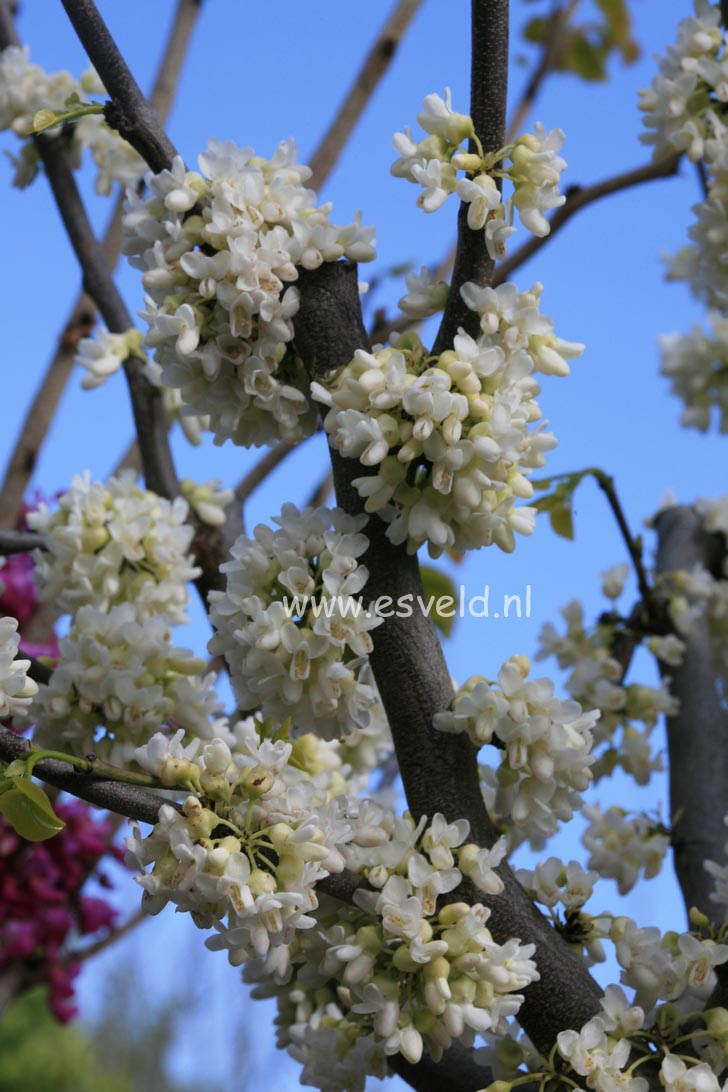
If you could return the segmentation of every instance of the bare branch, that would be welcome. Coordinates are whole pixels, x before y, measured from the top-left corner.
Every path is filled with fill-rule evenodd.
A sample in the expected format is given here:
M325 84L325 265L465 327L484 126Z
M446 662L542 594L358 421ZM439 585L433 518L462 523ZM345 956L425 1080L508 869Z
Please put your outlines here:
M156 825L160 806L169 802L148 790L115 781L107 781L88 774L78 773L65 763L49 759L37 764L32 772L45 782L101 808L121 814L136 820ZM28 756L29 742L0 724L0 759L8 762Z
M648 182L667 178L676 174L680 163L680 155L669 157L611 177L585 188L574 186L567 191L567 200L550 218L550 234L544 237L532 237L509 257L498 265L493 284L500 284L551 240L554 236L575 213L602 198Z
M381 80L389 68L404 34L423 0L398 0L374 43L365 58L361 67L330 126L308 162L313 173L309 184L316 190L325 182L336 164L353 130Z
M74 302L55 351L19 431L16 445L10 457L0 491L0 526L13 526L17 522L25 493L40 451L72 372L78 343L81 338L91 336L95 319L95 307L88 295L82 291ZM162 120L166 119L172 104L191 36L204 0L178 0L169 36L166 43L150 97L151 106ZM102 251L109 268L113 269L121 252L122 236L122 216L125 199L123 193L117 200L101 244Z
M104 936L95 942L81 949L74 950L70 955L70 961L75 962L85 962L99 954L116 943L144 921L149 919L149 915L144 908L140 908L119 926L112 929Z
M51 360L20 428L15 447L9 459L0 491L0 524L11 527L17 523L22 509L24 495L34 470L38 456L72 372L79 340L92 334L95 315L93 303L85 293L81 293L75 303Z
M105 110L107 122L125 138L156 173L168 167L177 151L162 127L156 114L142 93L99 12L93 0L62 0L64 8L82 44L111 98Z
M181 73L188 51L192 35L205 0L178 0L168 37L165 45L149 99L150 106L162 124L166 121L174 101Z
M117 476L126 469L134 470L137 475L143 472L140 449L137 440L134 439L129 442L125 451L116 464L112 472L112 476Z
M68 161L67 151L63 139L37 137L37 144L55 200L83 273L84 287L96 304L109 330L114 333L124 333L133 326L133 321L111 275L102 250L93 232ZM179 488L170 450L161 394L144 375L141 360L129 356L124 364L147 484L155 492L168 497L177 495Z
M43 542L42 537L34 532L26 532L8 531L0 530L0 556L5 556L18 553L29 552L37 548L42 548Z
M308 506L316 508L326 503L326 501L333 488L333 477L331 473L327 472L314 487L305 503Z
M703 866L707 859L725 863L726 829L723 822L728 800L728 715L718 695L712 643L706 616L696 620L689 635L682 638L687 647L680 667L665 667L663 673L671 679L670 692L681 702L678 714L667 718L667 729L670 775L670 809L675 868L687 910L695 905L711 918L716 911L709 897L714 882ZM657 573L668 574L699 565L717 572L725 552L725 544L719 536L706 533L696 510L679 505L659 513L655 521L658 538Z
M471 0L472 43L471 92L470 112L475 130L485 153L497 151L504 145L507 87L509 32L509 0ZM473 231L467 224L468 204L461 202L458 218L458 240L450 293L432 353L438 355L451 346L458 329L462 327L475 337L478 332L478 316L467 308L460 294L461 285L469 281L483 286L493 282L494 263L487 253L483 231ZM471 141L471 152L475 150Z

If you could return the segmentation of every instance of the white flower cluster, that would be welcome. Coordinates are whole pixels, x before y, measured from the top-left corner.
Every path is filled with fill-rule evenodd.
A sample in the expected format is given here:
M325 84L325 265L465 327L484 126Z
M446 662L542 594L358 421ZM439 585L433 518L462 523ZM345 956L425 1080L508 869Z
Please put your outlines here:
M38 689L37 685L27 674L30 667L30 661L25 659L17 659L20 639L17 630L17 620L3 615L0 619L0 722L15 717L23 717L27 714L30 704Z
M619 917L613 919L609 932L609 938L615 946L617 960L623 969L620 980L623 984L636 990L635 1002L647 1011L659 1001L684 1001L688 1005L706 1001L716 983L715 967L728 962L728 946L695 934L670 932L661 935L659 929L654 927L640 928L631 918Z
M560 904L568 914L581 909L591 896L595 882L599 878L596 872L586 872L578 862L572 861L565 865L558 857L551 857L536 865L535 869L518 869L516 874L519 881L533 900L551 909Z
M33 180L38 170L38 154L31 138L34 131L34 119L37 113L48 110L61 114L66 110L66 101L74 95L84 101L89 95L106 97L106 91L95 71L90 68L77 80L66 71L47 74L39 65L31 64L27 47L10 46L0 53L0 130L12 129L23 141L20 158L12 157L16 169L14 184L23 188ZM114 183L133 187L139 183L146 168L142 160L128 143L110 128L101 114L83 116L73 125L70 142L71 154L75 165L79 165L83 149L88 147L98 170L95 186L97 193L108 195Z
M718 904L723 914L724 920L728 921L728 865L709 860L705 862L705 869L714 877L714 886L711 896L712 901ZM724 824L728 827L728 814L724 818ZM728 843L726 843L725 849L728 854Z
M567 1030L558 1035L557 1044L560 1055L578 1076L586 1078L586 1087L601 1092L649 1092L650 1085L646 1078L631 1075L629 1064L632 1047L628 1037L642 1030L645 1023L645 1013L639 1006L629 1006L623 991L618 986L610 985L601 1001L602 1014L594 1017L579 1031Z
M669 262L669 278L687 281L696 297L708 305L712 335L707 337L698 326L686 335L672 334L661 340L662 372L672 380L673 390L684 402L683 423L705 432L710 426L713 407L717 408L720 431L727 431L725 321L722 316L728 308L728 291L725 286L726 254L728 247L728 128L726 124L728 97L728 50L719 7L704 0L695 0L695 14L679 23L677 42L667 48L651 88L640 94L648 132L642 136L644 142L655 145L655 158L684 151L693 162L703 161L708 189L704 200L694 206L695 221L688 231L690 242Z
M538 977L531 946L513 939L499 946L486 927L490 911L482 905L438 905L468 874L487 894L498 895L504 886L495 869L505 855L502 842L489 850L465 843L470 825L464 820L448 823L441 814L417 824L374 802L346 794L356 786L341 759L343 747L310 734L290 739L290 726L276 729L272 722L248 718L231 725L219 720L216 737L207 743L159 733L135 752L138 763L168 786L189 791L181 812L165 805L150 836L129 838L129 862L140 867L145 907L154 914L169 902L190 913L198 927L216 930L207 947L226 950L233 965L245 964L245 978L259 983L258 994L279 997L281 1040L304 1064L304 1079L336 1092L362 1087L366 1073L387 1073L386 1057L399 1053L416 1063L426 1048L435 1059L457 1039L471 1045L477 1032L503 1033L524 999L519 992ZM319 882L346 868L362 877L352 904L321 894Z
M642 814L629 815L623 808L614 805L605 810L596 805L583 807L583 814L590 822L582 837L584 845L590 852L588 866L594 869L602 877L616 880L620 894L624 895L632 889L641 875L648 879L658 875L670 844L670 834L660 823Z
M535 133L522 135L515 143L493 153L483 154L471 117L453 112L450 88L446 89L445 100L436 94L427 95L417 121L428 135L416 144L409 128L394 136L393 143L399 157L391 167L392 174L418 184L423 189L416 202L426 213L440 209L450 194L455 193L468 205L467 223L473 231L485 231L485 242L490 257L495 260L505 257L507 239L516 229L512 226L514 209L518 210L523 225L537 237L549 235L550 226L544 212L562 206L566 198L559 191L561 175L568 164L558 155L565 138L561 130L546 131L541 123L536 124ZM513 185L513 195L504 204L496 179L508 179ZM478 149L478 154L468 152L464 144L469 138Z
M349 801L353 838L341 849L348 867L364 874L373 890L358 889L353 908L322 896L316 916L318 928L298 934L291 978L283 988L272 989L266 982L266 966L253 960L245 967L246 980L259 982L257 995L279 997L279 1043L304 1063L303 1081L334 1092L363 1088L365 1072L385 1074L384 1058L399 1053L415 1064L426 1050L437 1061L456 1039L470 1046L476 1034L488 1031L504 1034L507 1018L517 1012L524 998L518 992L537 979L533 945L522 945L515 938L499 946L487 928L488 908L456 902L438 909L438 897L454 890L462 878L463 857L480 857L481 881L490 893L502 891L502 883L493 869L502 855L502 846L489 851L461 845L469 830L465 820L450 824L438 814L427 829L424 818L416 828L409 816L401 819L370 801ZM366 1056L368 1069L356 1071Z
M91 481L89 473L74 477L70 489L59 497L58 508L52 513L44 502L28 515L29 526L43 536L43 548L34 552L35 576L43 599L53 602L60 612L72 614L82 605L91 605L103 612L120 603L131 602L139 619L161 614L172 624L186 622L187 583L200 574L189 552L194 530L185 522L189 508L182 497L170 502L137 485L135 472L128 470L104 484Z
M37 743L56 749L63 746L82 756L94 752L121 765L130 761L135 748L163 725L180 726L200 737L209 737L212 731L211 720L220 705L213 687L214 674L203 675L207 663L186 650L171 645L168 621L160 615L140 619L131 603L124 603L105 612L91 605L79 608L68 635L60 640L60 661L47 684L42 686L33 705Z
M514 656L503 665L499 673L497 686L475 675L457 692L452 711L437 714L434 727L447 732L466 732L477 747L491 742L504 750L498 771L485 767L486 802L498 821L512 825L517 836L529 838L536 845L556 831L559 821L567 821L582 805L580 794L591 782L592 732L599 716L599 711L582 712L582 708L576 701L563 701L555 696L553 683L547 679L527 680L530 664L526 657Z
M676 42L666 48L665 56L659 59L658 72L650 88L640 92L640 106L647 131L640 138L643 143L654 146L656 159L683 151L695 162L702 158L711 135L712 111L728 101L728 58L723 56L725 40L719 7L708 0L695 0L694 15L686 17L678 25Z
M211 621L217 632L208 646L214 655L224 655L230 667L232 684L241 709L261 708L264 715L284 719L290 716L297 731L315 731L326 738L355 734L380 738L387 732L386 721L368 659L372 646L370 631L381 622L358 598L367 581L368 571L358 560L368 547L368 539L362 532L367 516L351 517L339 509L299 509L288 503L274 520L279 530L258 524L252 539L242 535L231 548L232 559L221 566L227 577L226 592L211 594Z
M189 552L194 529L185 522L189 507L182 497L171 502L137 486L134 471L126 471L106 484L91 481L89 473L75 477L53 513L44 503L28 515L28 524L42 536L43 547L34 552L35 574L41 597L72 617L69 633L60 641L60 659L47 685L42 686L33 705L37 741L54 748L65 746L82 756L93 751L122 765L131 760L135 748L163 726L180 726L203 738L209 738L219 703L214 687L214 674L205 674L206 661L172 644L170 627L187 621L188 583L200 573Z
M138 762L166 785L191 789L181 813L164 805L159 822L147 838L129 838L130 862L143 870L138 880L144 890L144 907L155 914L168 902L191 914L198 927L218 930L207 946L228 950L231 962L239 964L251 956L265 957L267 973L282 982L287 977L291 945L299 929L309 929L317 923L308 914L318 906L314 888L318 880L343 869L342 847L353 835L333 798L346 788L346 770L337 758L336 747L308 736L291 743L285 730L274 733L271 724L248 718L229 726L223 721L216 724L217 737L202 746L198 738L183 746L181 730L171 737L158 733L135 753Z
M615 625L608 621L600 621L590 630L586 627L582 605L574 600L560 611L566 623L566 631L561 635L551 623L545 624L539 637L540 648L535 658L540 661L554 655L561 669L570 671L564 686L572 698L586 706L600 710L601 716L595 734L595 746L604 745L592 772L596 780L611 773L617 764L640 785L648 784L652 773L663 768L662 758L651 750L650 736L661 714L672 715L677 711L677 701L670 695L667 683L663 681L658 688L636 683L624 684L622 664L614 656ZM621 737L617 744L615 736L621 729Z
M125 220L125 252L142 272L147 296L148 346L154 349L164 385L179 390L186 412L208 416L217 443L230 439L243 446L262 445L279 437L292 442L315 431L316 414L307 397L308 380L292 345L294 319L300 300L294 284L300 268L311 270L342 257L362 262L374 258L374 229L363 227L358 219L344 228L329 222L330 204L316 207L316 194L304 186L310 169L297 164L294 142L282 142L270 160L256 157L251 149L212 140L199 159L200 173L187 171L178 157L170 170L146 176L150 194L146 200L129 191Z
M460 290L467 306L480 316L481 335L475 340L461 330L454 340L454 347L432 360L415 334L405 334L390 348L356 352L354 360L332 376L311 386L312 397L330 407L324 422L332 446L344 456L358 459L371 473L353 481L369 512L376 512L389 524L387 535L393 543L405 543L413 553L426 541L433 557L446 549L467 550L495 543L505 551L514 549L514 533L531 534L535 524L535 509L514 507L515 500L532 497L532 486L523 474L544 464L544 453L556 445L555 438L540 427L530 432L528 427L541 418L535 372L564 376L570 371L565 360L580 356L584 346L556 338L551 321L539 312L542 285L536 284L530 292L520 293L513 283L490 289L468 283Z
M728 433L728 319L716 311L708 311L708 321L712 332L708 335L697 323L688 335L674 333L660 337L661 372L671 380L673 393L679 397L685 405L680 419L683 425L707 432L714 416L714 407L717 411L719 432Z

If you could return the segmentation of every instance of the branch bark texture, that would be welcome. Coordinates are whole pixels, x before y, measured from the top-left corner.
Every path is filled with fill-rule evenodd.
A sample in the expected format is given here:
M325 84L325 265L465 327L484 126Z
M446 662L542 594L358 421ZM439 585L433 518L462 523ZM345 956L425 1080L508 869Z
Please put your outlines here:
M685 638L686 650L680 667L665 667L664 674L671 678L670 691L680 702L679 713L667 719L670 778L670 804L675 868L687 911L694 905L710 917L715 913L715 904L708 898L714 881L704 868L705 859L724 863L727 832L723 820L728 808L728 713L720 701L717 687L712 642L706 616L697 620L691 633ZM661 512L655 522L658 537L657 572L663 575L669 587L669 574L681 570L691 570L696 564L716 572L726 547L720 536L705 533L699 514L691 507L678 506Z
M167 167L176 154L175 148L162 127L155 112L145 98L112 37L93 0L61 0L77 35L111 98L111 103L105 111L106 121L128 141L156 173Z
M504 145L505 138L509 35L509 0L472 0L471 9L472 41L471 91L470 112L475 130L485 153L497 151ZM493 283L494 263L487 253L483 232L470 229L467 223L468 204L462 202L459 210L457 247L449 297L432 352L436 355L451 347L453 339L461 326L474 337L479 333L478 316L467 308L460 294L460 289L466 281L484 285Z

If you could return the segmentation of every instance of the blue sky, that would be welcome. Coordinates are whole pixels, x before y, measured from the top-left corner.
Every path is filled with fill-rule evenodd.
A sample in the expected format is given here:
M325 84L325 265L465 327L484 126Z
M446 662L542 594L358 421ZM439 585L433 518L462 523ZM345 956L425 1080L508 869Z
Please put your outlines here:
M547 463L552 473L597 464L614 475L633 530L654 510L668 486L684 501L726 490L724 439L679 428L680 409L658 372L657 335L699 321L700 312L683 287L664 283L660 256L681 247L699 191L694 171L686 165L677 177L610 198L579 215L514 278L522 288L544 282L543 310L555 320L557 334L588 346L569 379L546 379L540 403L560 444ZM253 145L260 154L270 154L279 139L295 135L304 161L315 146L390 7L389 1L245 4L237 0L206 0L168 130L190 164L211 136ZM358 207L378 229L378 259L369 270L437 262L450 246L456 209L453 202L427 217L415 207L416 188L390 176L391 134L414 121L424 94L451 86L456 109L467 110L469 4L427 0L324 191L342 224ZM488 583L495 598L531 587L531 618L461 621L446 648L450 668L459 681L476 672L491 676L513 652L533 653L540 628L569 600L578 596L592 615L602 608L598 573L625 557L616 527L596 486L587 482L576 496L576 542L556 538L545 522L508 557L491 548L471 556L455 575L475 595ZM5 217L4 378L6 425L0 438L0 460L7 458L19 420L44 368L80 280L43 179L22 194L9 188L10 169L0 166ZM638 143L637 89L651 82L655 53L673 38L676 22L690 10L689 0L635 0L632 6L643 58L628 70L615 62L608 85L588 85L562 75L549 80L531 118L566 131L567 184L587 184L647 161L650 153ZM200 1025L222 1072L230 1063L228 1020L244 1006L234 973L219 955L200 955L202 938L169 914L140 930L149 990L187 988L193 973L206 1000L176 1051L176 1067L186 1072L197 1050ZM96 392L82 392L73 378L33 481L48 494L66 486L73 473L88 467L99 478L109 473L132 434L124 382L118 376ZM99 5L143 87L149 86L173 7L171 0L106 0ZM24 6L19 29L37 63L78 73L86 64L59 2L34 0ZM302 502L327 466L326 446L319 436L288 462L256 495L246 516L248 527L275 514L284 500ZM174 445L181 474L235 484L257 455L229 447L192 450L178 434ZM624 909L643 924L682 927L682 904L669 874L625 902ZM295 1086L295 1069L267 1065L270 1037L261 1035L254 1048L271 1091ZM80 990L86 1013L93 1012L106 956L87 970ZM142 303L136 273L121 267L118 280L134 313ZM629 784L599 789L602 803L631 801ZM201 612L183 642L201 648L207 638ZM519 95L528 70L514 62L510 76L511 101ZM664 795L664 783L658 779L637 806L654 807ZM402 283L386 284L376 302L397 301ZM513 1L514 22L544 7ZM573 836L553 848L564 856L581 854ZM97 199L92 202L94 222L102 226L109 206ZM613 886L605 882L594 908L612 900ZM268 1005L255 1023L256 1029L272 1019ZM133 941L108 959L130 957Z

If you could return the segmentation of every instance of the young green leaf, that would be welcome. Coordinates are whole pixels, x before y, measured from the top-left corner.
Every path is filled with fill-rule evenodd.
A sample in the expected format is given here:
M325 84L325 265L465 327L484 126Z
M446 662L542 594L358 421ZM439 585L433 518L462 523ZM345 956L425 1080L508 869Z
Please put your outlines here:
M65 824L55 813L45 792L28 778L14 778L13 788L0 795L0 810L16 832L23 838L32 842L48 840L64 828Z

